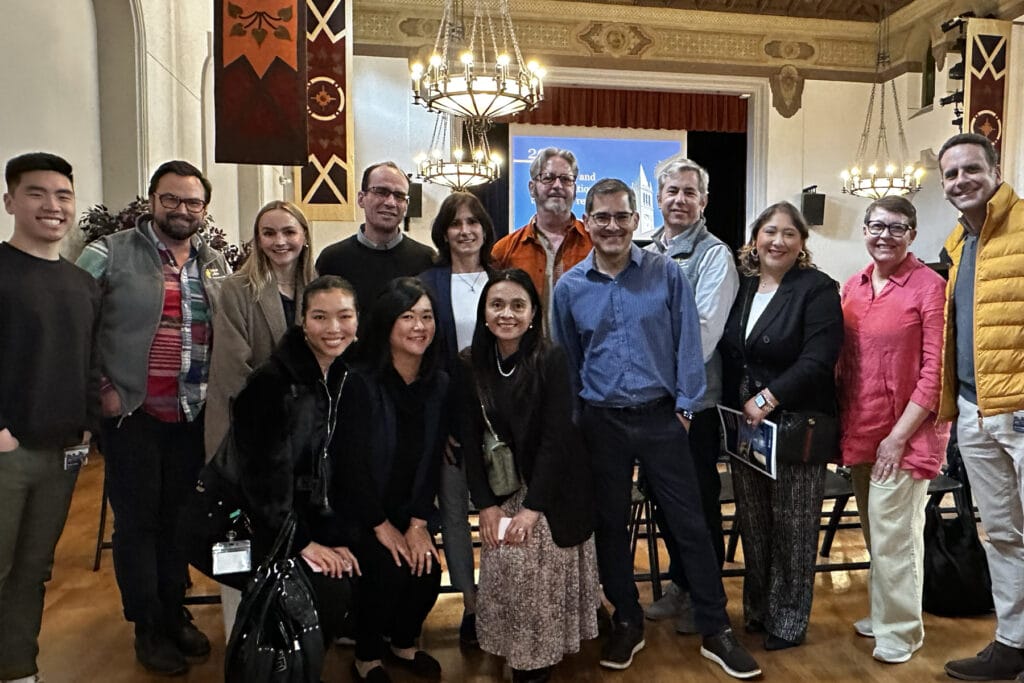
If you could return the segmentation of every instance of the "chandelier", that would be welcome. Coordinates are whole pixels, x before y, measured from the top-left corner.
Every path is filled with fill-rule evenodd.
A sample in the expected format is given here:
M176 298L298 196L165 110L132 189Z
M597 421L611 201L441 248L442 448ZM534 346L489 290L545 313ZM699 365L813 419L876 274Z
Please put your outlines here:
M451 114L443 113L436 116L430 151L416 158L417 174L427 182L447 187L457 191L494 181L500 176L500 158L495 154L491 153L486 135L488 123L475 120L457 120ZM450 137L463 140L465 146L456 146L453 150ZM462 128L460 133L451 134L454 127Z
M544 70L532 61L525 65L514 31L507 0L474 0L474 11L468 34L462 0L444 0L443 13L432 54L426 66L418 61L411 66L412 87L414 104L421 104L429 110L483 122L536 108L542 99Z
M889 40L889 20L887 7L883 4L883 16L878 27L878 49L875 76L868 104L864 125L855 159L851 167L842 171L843 192L871 199L909 194L920 190L920 180L924 173L923 168L911 161L905 136L897 92L894 82L881 81L882 75L890 65ZM890 92L897 125L898 145L895 157L890 151L886 125L886 91ZM872 157L868 157L876 99L880 88L878 129Z

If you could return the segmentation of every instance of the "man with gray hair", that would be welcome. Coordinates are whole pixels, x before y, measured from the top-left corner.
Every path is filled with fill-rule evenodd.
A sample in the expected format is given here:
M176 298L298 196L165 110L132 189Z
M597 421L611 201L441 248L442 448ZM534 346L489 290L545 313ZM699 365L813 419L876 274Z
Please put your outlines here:
M536 206L536 213L529 223L498 241L491 251L495 267L502 269L521 268L529 275L546 307L555 283L562 274L584 259L592 247L591 240L582 222L574 216L572 209L576 194L576 181L579 171L575 155L569 150L549 147L539 151L531 164L529 190Z
M721 359L716 349L738 289L739 283L731 248L708 231L703 213L708 201L709 174L703 167L683 156L667 161L658 174L658 203L664 219L664 225L656 231L647 250L666 255L676 262L693 289L700 323L701 344L707 379L705 394L695 413L688 435L688 440L695 467L704 515L720 568L725 560L720 501L721 483L717 466L720 449L720 422L716 408L722 394ZM670 534L665 534L665 540L670 559L669 573L671 582L663 597L645 609L646 618L654 620L676 617L676 632L688 634L696 632L688 584L678 550ZM655 498L657 522L664 529L664 516Z

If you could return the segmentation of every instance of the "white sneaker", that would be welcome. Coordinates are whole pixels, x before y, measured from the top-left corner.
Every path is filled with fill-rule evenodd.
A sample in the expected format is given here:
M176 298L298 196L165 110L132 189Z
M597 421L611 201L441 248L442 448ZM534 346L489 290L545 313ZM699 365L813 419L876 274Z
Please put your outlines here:
M35 674L30 676L17 678L18 679L7 679L3 681L0 681L0 683L43 683L43 680L39 674Z
M853 626L857 634L864 637L873 637L873 625L870 617L865 617L855 622Z
M683 608L682 597L685 596L688 600L688 595L682 592L678 586L674 583L670 582L662 597L653 603L645 609L645 617L650 620L661 620L678 617L682 614Z
M922 647L923 642L917 642L909 651L901 648L888 648L880 646L875 647L873 653L873 658L884 663L895 664L904 663L910 659L914 653Z

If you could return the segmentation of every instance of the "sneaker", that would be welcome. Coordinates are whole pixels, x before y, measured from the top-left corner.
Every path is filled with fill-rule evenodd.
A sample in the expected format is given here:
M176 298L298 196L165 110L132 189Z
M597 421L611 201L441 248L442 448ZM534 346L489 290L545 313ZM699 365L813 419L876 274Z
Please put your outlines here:
M909 660L915 652L922 647L923 642L918 642L909 650L902 648L889 648L876 645L873 652L873 658L883 663L896 664L903 663Z
M459 630L459 640L461 645L469 647L475 647L479 645L476 628L476 617L475 613L468 613L464 612Z
M684 607L683 598L689 603L689 598L688 594L682 591L674 582L670 582L661 598L660 598L645 609L645 617L650 620L661 620L679 617L682 613Z
M38 674L34 674L29 676L21 677L14 679L4 679L1 683L43 683L42 677Z
M873 638L873 625L870 617L866 617L856 621L853 625L855 632L859 635L864 637Z
M951 677L963 680L981 681L996 680L1012 680L1024 671L1024 651L1004 644L997 641L993 641L974 657L950 661L945 664L945 671Z
M731 628L727 627L714 636L704 636L700 652L702 656L720 665L727 674L737 679L748 679L761 675L761 668L750 654L737 640Z
M600 665L610 669L623 670L630 666L634 655L645 647L645 641L643 635L643 626L622 622L614 624L612 633L603 646Z
M209 639L190 620L186 620L183 624L171 633L171 639L181 653L187 658L205 658L210 654L211 648Z
M695 621L695 614L692 602L689 593L682 593L679 598L680 612L676 620L675 627L675 631L680 634L687 635L691 635L699 633Z
M184 675L188 670L188 664L185 657L175 644L168 637L156 632L143 632L136 634L135 644L136 658L147 670L159 674L171 676Z

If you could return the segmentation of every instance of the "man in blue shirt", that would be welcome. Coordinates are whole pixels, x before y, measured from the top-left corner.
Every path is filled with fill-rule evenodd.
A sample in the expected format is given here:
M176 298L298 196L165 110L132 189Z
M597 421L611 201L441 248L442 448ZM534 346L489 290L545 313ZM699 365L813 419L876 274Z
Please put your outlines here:
M663 256L638 249L631 240L638 223L635 193L619 179L602 179L587 194L584 223L594 245L590 254L556 283L553 300L553 335L565 348L579 405L578 417L591 454L598 505L596 524L597 557L605 594L615 609L613 631L602 651L601 666L616 669L629 668L634 654L643 648L643 612L634 580L628 524L634 464L638 459L667 520L667 532L675 539L690 585L696 625L703 637L701 655L719 664L731 677L750 678L762 673L753 657L738 643L730 627L718 565L703 515L693 462L688 451L687 430L706 388L698 315L692 289L677 265Z

